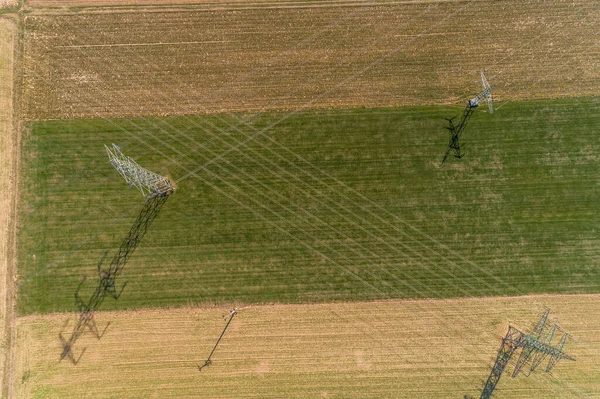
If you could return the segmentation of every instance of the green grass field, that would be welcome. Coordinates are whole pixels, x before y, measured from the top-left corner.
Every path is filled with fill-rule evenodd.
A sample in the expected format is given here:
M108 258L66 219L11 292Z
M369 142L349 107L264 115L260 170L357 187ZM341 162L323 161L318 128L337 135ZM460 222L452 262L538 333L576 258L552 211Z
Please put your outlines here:
M290 117L266 132L272 141L260 135L182 181L124 270L121 281L129 282L119 301L106 300L102 309L172 306L200 302L311 302L399 297L439 297L592 292L600 291L599 218L597 208L600 191L600 99L509 103L492 115L476 112L461 141L467 157L439 165L448 141L443 118L461 114L457 107L424 107L307 112ZM92 293L95 268L105 250L112 257L142 206L143 196L127 186L108 161L102 145L114 142L145 167L177 180L256 132L249 128L231 129L242 120L249 120L259 130L286 115L272 113L256 115L178 117L137 119L48 121L33 123L23 136L19 244L20 313L24 314L73 310L73 294L83 275L88 277L81 295ZM310 161L311 166L284 148Z

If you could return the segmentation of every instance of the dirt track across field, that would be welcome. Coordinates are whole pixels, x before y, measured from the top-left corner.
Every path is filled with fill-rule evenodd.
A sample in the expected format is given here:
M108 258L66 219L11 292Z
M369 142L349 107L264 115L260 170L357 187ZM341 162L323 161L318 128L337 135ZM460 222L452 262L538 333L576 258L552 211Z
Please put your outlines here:
M13 78L14 46L17 35L17 27L13 20L0 18L0 184L2 195L0 195L0 362L0 397L11 397L10 392L12 377L12 368L16 330L15 313L16 294L15 289L16 267L16 257L15 229L18 159L18 137L13 125Z
M88 332L73 349L78 357L86 349L77 367L68 361L58 362L61 349L57 336L63 327L66 335L72 325L64 326L67 315L28 316L19 320L19 335L17 375L18 397L73 398L95 397L144 398L180 398L195 397L218 398L383 398L462 398L464 394L476 395L481 380L486 380L508 322L528 332L543 311L542 303L552 308L551 319L558 318L560 326L575 338L567 343L566 351L576 358L576 362L560 361L550 376L541 368L529 377L522 375L515 379L506 376L499 382L503 397L535 399L596 397L600 391L600 320L600 295L557 296L544 295L535 297L345 303L305 305L269 305L242 307L213 356L213 364L199 372L196 365L204 362L225 324L221 316L226 309L180 309L98 313L97 320L101 329L110 321L106 334L99 341Z
M424 104L463 104L481 88L478 71L484 69L494 85L497 104L510 100L598 95L600 54L595 33L600 11L596 0L550 1L541 6L538 0L519 1L501 0L489 2L415 2L387 3L359 1L341 5L335 2L308 3L260 3L260 7L203 3L197 6L98 9L73 11L66 9L35 9L26 19L25 95L27 119L40 119L205 113L323 108L373 107Z
M117 7L133 5L186 5L191 4L224 5L222 4L232 5L232 4L253 6L274 2L270 0L181 0L29 0L28 4L33 7L110 7L114 6ZM279 4L306 4L315 3L315 0L296 1L294 0L282 0L277 2ZM419 2L423 0L412 0L415 2Z
M195 5L199 4L213 6L232 5L241 6L254 7L269 4L277 4L283 6L291 6L312 5L319 4L320 0L281 0L277 1L269 0L29 0L28 5L35 7L115 7L119 7L133 5L187 5L191 4ZM425 3L440 2L440 0L403 0L402 3ZM347 0L345 1L335 1L336 5L352 4L355 0ZM378 3L385 3L390 1L384 0L379 0ZM441 0L448 2L459 1L457 0Z

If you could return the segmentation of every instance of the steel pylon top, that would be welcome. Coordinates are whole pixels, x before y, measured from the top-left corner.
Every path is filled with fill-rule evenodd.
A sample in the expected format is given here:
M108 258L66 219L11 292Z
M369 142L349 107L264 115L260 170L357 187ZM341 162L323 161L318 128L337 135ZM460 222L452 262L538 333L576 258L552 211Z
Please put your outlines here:
M468 107L472 108L476 108L483 100L488 104L489 113L493 113L492 98L492 90L494 87L490 85L482 72L480 72L481 79L483 88L482 91L477 94L474 98L470 99L468 103Z
M546 372L550 372L560 359L564 359L574 361L575 359L565 353L564 347L568 338L567 332L563 335L557 346L553 345L552 342L556 334L557 326L555 323L548 331L547 326L550 310L548 309L537 323L531 333L527 334L510 325L507 333L502 340L502 343L498 352L495 363L485 384L481 394L480 399L487 399L491 398L497 385L511 358L518 350L522 350L512 376L516 377L525 366L531 362L531 367L528 375L532 373L547 356L550 356L550 360L546 368Z
M131 158L123 154L119 146L113 143L111 147L104 145L108 154L110 162L113 166L123 177L127 183L138 188L143 195L147 198L151 198L160 195L169 195L175 190L169 179L156 173L150 171L142 167Z

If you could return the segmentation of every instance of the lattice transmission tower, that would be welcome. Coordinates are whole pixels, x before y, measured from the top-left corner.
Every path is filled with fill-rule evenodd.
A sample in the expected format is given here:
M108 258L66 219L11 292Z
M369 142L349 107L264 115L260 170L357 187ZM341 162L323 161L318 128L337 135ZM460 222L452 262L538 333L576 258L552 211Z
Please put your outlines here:
M125 155L121 152L120 147L113 143L111 147L104 145L108 154L110 162L119 173L123 176L127 183L139 189L145 197L150 197L172 193L174 189L169 179L156 173L150 171L140 166L131 158Z
M453 119L447 119L450 125L446 128L450 134L450 140L448 148L443 158L442 163L444 163L451 152L454 152L455 158L462 158L463 154L461 153L459 139L475 110L482 102L486 101L490 113L493 113L492 96L492 92L493 86L490 86L482 71L480 73L483 89L473 98L469 100L464 110L459 123L455 126Z
M101 283L107 293L111 293L113 297L118 298L114 282L116 278L145 235L149 227L157 216L166 201L175 190L169 179L146 169L137 164L132 158L124 155L116 144L112 144L112 148L105 146L110 162L124 178L126 182L138 188L146 198L145 202L128 234L122 242L117 252L113 257L107 269L103 269L99 263L98 269Z
M514 378L522 371L526 365L530 364L527 375L530 375L549 355L550 358L545 371L549 372L555 367L559 360L564 359L575 361L575 359L564 352L564 347L568 338L568 334L564 333L557 345L552 345L552 341L557 333L558 327L556 323L550 327L548 325L548 318L550 310L548 309L536 325L530 334L525 333L510 325L509 330L502 340L494 365L481 393L480 399L486 399L491 398L498 383L510 360L517 351L521 350L520 356L516 363L512 376Z
M111 163L130 185L136 186L146 198L145 202L136 219L120 246L118 250L106 267L102 266L106 257L106 253L97 266L99 278L95 291L86 302L80 297L79 293L85 279L80 284L75 293L75 302L80 315L69 338L65 339L61 332L59 336L63 349L60 359L68 358L76 365L84 352L77 359L73 354L72 349L79 337L88 329L99 339L104 334L99 332L94 317L94 313L103 302L108 294L115 299L119 298L126 284L126 283L117 291L117 278L132 254L145 235L149 227L157 216L166 201L174 191L174 187L167 178L145 169L121 152L119 147L114 144L112 148L105 146Z

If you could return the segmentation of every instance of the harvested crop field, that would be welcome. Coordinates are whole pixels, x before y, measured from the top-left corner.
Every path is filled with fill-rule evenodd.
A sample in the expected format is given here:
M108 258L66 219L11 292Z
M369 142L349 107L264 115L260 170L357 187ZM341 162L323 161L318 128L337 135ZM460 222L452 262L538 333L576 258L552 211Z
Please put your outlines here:
M220 309L189 309L99 313L97 318L102 327L111 322L105 336L100 341L88 334L78 342L77 352L87 348L78 365L57 361L61 351L57 336L68 316L64 314L24 317L19 321L18 390L19 398L82 398L86 397L129 398L209 397L214 398L423 398L457 399L476 392L481 380L486 378L509 322L522 329L529 329L543 311L543 305L552 307L552 314L573 337L565 348L577 361L560 361L551 375L538 370L529 377L522 375L515 379L504 376L498 387L504 397L527 399L598 398L600 391L600 354L596 348L600 345L600 318L589 316L600 313L600 297L596 295L556 296L545 295L534 297L326 304L254 306L240 310L214 356L212 365L198 372L196 364L203 363L224 325Z
M524 399L600 398L600 215L597 208L600 195L600 50L597 33L600 10L597 0L375 0L146 0L28 0L0 10L18 22L18 29L0 24L0 74L0 110L11 109L0 117L0 177L9 191L0 204L0 344L1 398L396 398L415 399L479 397L509 323L528 333L547 307L560 323L554 346L567 331L566 353L577 361L562 360L550 375L540 366L534 374L510 379L516 356L503 376L494 397ZM169 178L177 187L144 237L138 217L144 198L125 183L108 160L103 145L115 143L142 166ZM481 87L478 72L484 70L492 85L496 113L477 108L460 140L463 158L440 162L448 146L447 118L456 116ZM235 305L240 308L206 369L199 371L227 322L223 315ZM99 341L84 324L91 315L105 334ZM104 262L127 266L117 272L101 267ZM17 56L15 77L10 74L13 45ZM17 88L12 111L11 82ZM15 133L10 133L10 116L15 117Z
M504 1L376 3L367 2L303 4L275 3L258 7L204 3L196 8L140 8L107 12L38 9L25 17L25 119L36 119L179 114L324 108L370 107L452 103L461 102L478 79L474 71L486 68L496 86L496 97L501 100L587 96L598 94L600 53L594 33L600 13L596 0L556 1L540 5L538 0Z

